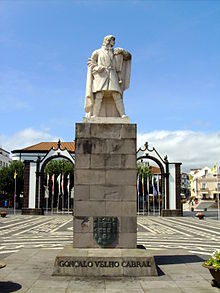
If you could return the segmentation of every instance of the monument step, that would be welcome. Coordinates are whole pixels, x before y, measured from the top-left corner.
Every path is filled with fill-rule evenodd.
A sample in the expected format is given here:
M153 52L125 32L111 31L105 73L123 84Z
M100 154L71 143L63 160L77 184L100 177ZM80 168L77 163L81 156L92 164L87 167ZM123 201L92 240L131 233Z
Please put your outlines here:
M54 266L53 275L66 276L79 276L83 277L90 276L134 276L158 276L154 256L149 252L143 249L113 249L105 248L107 249L100 248L94 249L78 248L74 248L70 246L66 246L56 257Z

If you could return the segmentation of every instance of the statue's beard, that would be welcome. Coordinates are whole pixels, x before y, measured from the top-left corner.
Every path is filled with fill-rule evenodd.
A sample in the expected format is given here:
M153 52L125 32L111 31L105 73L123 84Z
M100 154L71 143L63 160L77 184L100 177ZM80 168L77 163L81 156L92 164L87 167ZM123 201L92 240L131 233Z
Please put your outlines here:
M112 49L114 45L110 44L102 46L105 47L107 49Z

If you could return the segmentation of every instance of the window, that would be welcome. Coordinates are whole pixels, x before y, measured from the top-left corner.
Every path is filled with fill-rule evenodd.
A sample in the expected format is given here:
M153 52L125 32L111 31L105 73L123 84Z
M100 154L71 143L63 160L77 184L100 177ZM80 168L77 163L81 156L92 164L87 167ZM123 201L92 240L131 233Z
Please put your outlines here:
M206 182L202 182L202 189L206 189Z
M218 182L217 185L217 189L220 190L220 182Z

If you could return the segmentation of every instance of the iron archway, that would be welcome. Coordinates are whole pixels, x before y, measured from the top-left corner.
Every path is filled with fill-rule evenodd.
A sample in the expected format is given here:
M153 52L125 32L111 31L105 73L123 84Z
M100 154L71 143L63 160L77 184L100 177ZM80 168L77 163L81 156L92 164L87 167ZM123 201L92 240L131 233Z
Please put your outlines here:
M145 160L151 160L155 162L159 167L160 168L161 184L162 208L162 210L168 209L169 205L169 163L166 155L163 160L161 157L154 147L150 150L148 143L146 142L144 146L144 148L139 148L137 152L137 162ZM149 204L149 189L148 191L148 206Z
M71 155L66 148L62 150L60 147L60 141L58 141L58 148L56 149L52 148L45 157L41 160L39 156L37 163L36 180L36 206L39 208L44 209L44 206L45 190L43 178L44 178L44 171L47 164L51 161L55 159L60 159L62 158L68 161L73 164L73 167L75 165L75 161L73 157Z

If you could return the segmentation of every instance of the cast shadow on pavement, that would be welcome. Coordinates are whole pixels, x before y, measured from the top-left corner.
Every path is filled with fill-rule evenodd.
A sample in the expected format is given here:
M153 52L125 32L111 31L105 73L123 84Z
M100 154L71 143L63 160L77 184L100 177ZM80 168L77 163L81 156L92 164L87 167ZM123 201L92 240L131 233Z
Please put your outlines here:
M23 287L20 284L9 281L1 282L0 280L0 291L1 293L5 293L14 292L19 290Z
M158 277L159 276L165 275L163 271L160 269L159 265L165 265L180 264L195 263L204 262L204 259L203 259L196 255L162 255L158 256L155 256L155 260L157 268L158 273Z
M161 255L159 256L155 256L155 260L158 265L162 265L177 264L182 264L202 262L205 260L196 255Z

